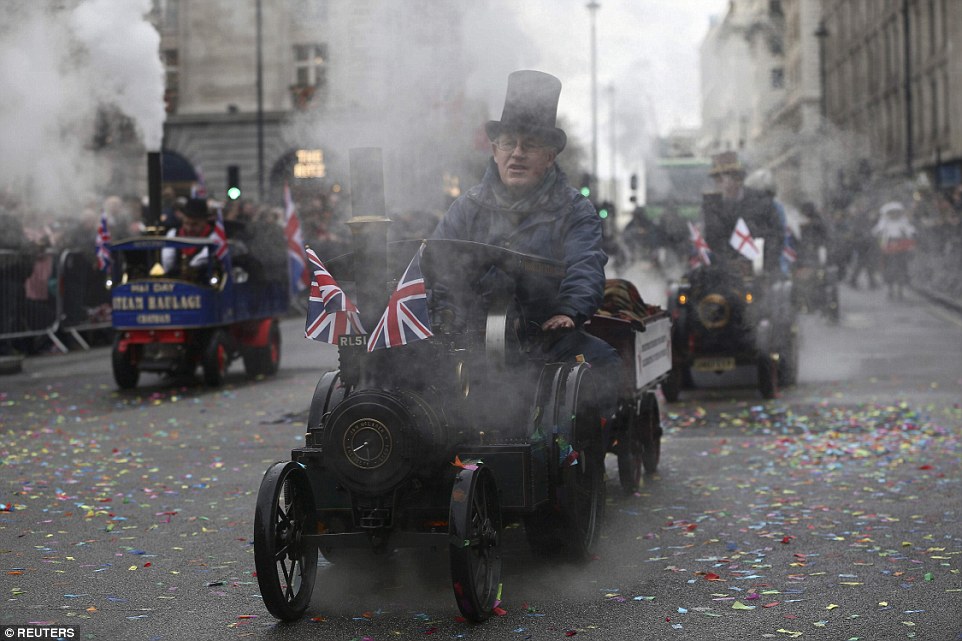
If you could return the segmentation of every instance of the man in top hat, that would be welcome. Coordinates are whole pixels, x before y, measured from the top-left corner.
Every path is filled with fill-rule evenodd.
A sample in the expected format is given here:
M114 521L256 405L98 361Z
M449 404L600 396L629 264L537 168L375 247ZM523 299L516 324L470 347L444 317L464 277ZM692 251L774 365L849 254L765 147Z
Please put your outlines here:
M168 230L166 237L184 237L205 238L210 236L214 229L210 217L206 199L196 198L189 198L182 202L178 202L175 211L180 222L179 226ZM208 251L206 247L177 249L167 247L162 250L161 261L163 268L168 275L188 273L189 269L205 264L208 258Z
M780 272L780 264L784 235L784 229L772 194L762 190L751 189L745 186L746 170L739 159L737 152L726 151L713 156L709 173L715 184L716 191L706 194L703 199L702 212L704 227L704 238L712 253L713 260L720 263L736 264L745 259L729 243L739 218L743 218L753 239L764 239L763 256L763 269L766 273L775 274Z
M433 232L433 238L467 240L494 245L559 261L566 267L560 285L550 284L551 291L525 291L521 303L527 322L536 323L548 338L548 359L557 362L582 357L596 367L614 366L619 360L616 351L607 343L582 331L582 326L603 302L607 256L602 248L602 223L592 203L571 186L555 160L566 144L566 133L555 125L561 86L560 79L540 71L524 70L510 73L501 120L486 122L485 129L491 143L492 156L482 180L456 199ZM480 282L482 299L511 286L492 269ZM437 287L443 298L444 284Z

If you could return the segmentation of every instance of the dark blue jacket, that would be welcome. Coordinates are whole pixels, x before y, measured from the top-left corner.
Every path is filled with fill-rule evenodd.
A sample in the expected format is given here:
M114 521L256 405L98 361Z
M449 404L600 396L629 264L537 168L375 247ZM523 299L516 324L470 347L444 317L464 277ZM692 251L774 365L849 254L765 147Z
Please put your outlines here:
M600 219L592 203L569 185L561 169L545 205L535 211L519 212L508 210L499 205L493 192L493 185L501 183L497 168L492 159L480 184L470 189L454 202L435 230L433 238L466 240L494 245L563 262L566 274L555 291L531 292L528 300L522 300L528 319L539 323L557 314L568 315L579 326L592 316L603 301L607 257L602 248L602 228Z

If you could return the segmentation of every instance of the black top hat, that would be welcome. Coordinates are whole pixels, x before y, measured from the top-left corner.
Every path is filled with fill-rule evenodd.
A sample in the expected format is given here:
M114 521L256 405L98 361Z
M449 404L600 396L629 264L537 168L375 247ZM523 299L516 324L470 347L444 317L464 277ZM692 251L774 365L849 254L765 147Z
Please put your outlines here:
M209 217L209 213L206 199L198 198L188 198L186 202L181 209L185 217L192 219L206 219Z
M500 121L488 121L484 127L489 139L494 140L503 131L531 134L542 137L560 152L566 146L566 133L561 129L556 127L557 107L562 85L559 79L547 73L531 70L521 70L509 74L505 101Z

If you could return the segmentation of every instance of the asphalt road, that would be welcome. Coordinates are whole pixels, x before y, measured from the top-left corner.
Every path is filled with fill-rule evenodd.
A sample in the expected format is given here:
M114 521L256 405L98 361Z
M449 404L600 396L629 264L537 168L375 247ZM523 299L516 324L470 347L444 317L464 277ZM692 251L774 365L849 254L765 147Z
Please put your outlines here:
M209 389L194 380L168 381L146 374L139 389L121 394L113 387L107 349L27 359L22 374L0 377L0 566L0 624L75 624L81 639L416 639L424 637L486 639L778 639L887 640L909 638L948 641L962 639L962 317L916 298L892 304L883 293L845 290L842 322L836 327L815 316L803 316L800 384L773 401L761 401L748 374L708 375L675 405L662 404L665 432L660 470L636 495L625 497L610 480L604 537L596 559L583 565L531 556L519 527L507 530L503 614L477 626L459 621L448 578L446 552L403 551L368 565L321 565L312 603L304 620L280 626L264 609L253 573L252 528L257 488L265 468L302 443L304 420L317 377L337 360L334 349L302 339L302 319L285 320L282 372L269 380L247 381L237 364L223 389ZM656 301L661 286L652 285L648 298Z

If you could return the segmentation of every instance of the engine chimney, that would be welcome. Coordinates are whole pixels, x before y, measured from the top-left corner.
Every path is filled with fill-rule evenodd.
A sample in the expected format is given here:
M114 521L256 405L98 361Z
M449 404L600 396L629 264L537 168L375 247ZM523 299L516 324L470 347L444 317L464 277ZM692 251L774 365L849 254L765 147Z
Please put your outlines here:
M354 248L354 271L357 290L357 305L365 330L372 331L386 306L389 295L387 284L389 279L387 253L387 229L390 221L385 214L384 188L381 150L377 148L350 148L352 218L346 222L352 233Z
M148 175L148 206L144 221L145 227L149 229L159 227L161 219L162 193L162 152L158 151L150 151L147 153Z

